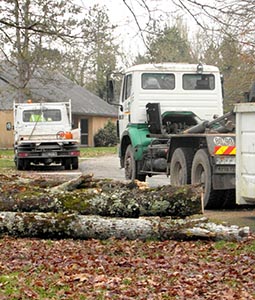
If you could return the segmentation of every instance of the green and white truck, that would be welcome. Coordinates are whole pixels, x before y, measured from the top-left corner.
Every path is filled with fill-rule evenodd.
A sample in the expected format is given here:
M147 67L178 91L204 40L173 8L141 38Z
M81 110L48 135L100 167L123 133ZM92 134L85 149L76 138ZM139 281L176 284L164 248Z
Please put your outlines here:
M204 191L204 207L208 208L219 207L226 203L232 196L235 188L235 114L231 112L223 115L223 88L222 77L217 67L211 65L172 63L163 63L159 64L144 64L131 67L124 72L119 100L115 99L115 88L113 76L108 78L108 102L119 106L118 129L120 140L119 150L120 166L125 169L125 177L130 180L137 179L145 182L147 176L153 176L159 174L165 174L170 177L171 184L178 186L188 184L202 184Z

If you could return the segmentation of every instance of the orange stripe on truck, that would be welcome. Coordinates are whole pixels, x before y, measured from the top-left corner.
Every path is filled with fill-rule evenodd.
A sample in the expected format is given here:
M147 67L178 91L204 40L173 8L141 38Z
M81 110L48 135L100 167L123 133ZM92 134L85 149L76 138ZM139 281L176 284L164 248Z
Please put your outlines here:
M236 147L234 146L215 146L214 150L214 154L219 155L235 155L236 153Z

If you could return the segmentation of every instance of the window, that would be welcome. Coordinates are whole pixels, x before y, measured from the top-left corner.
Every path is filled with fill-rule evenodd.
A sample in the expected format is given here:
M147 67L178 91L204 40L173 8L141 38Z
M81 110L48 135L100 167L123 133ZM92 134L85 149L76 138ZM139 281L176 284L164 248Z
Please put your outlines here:
M123 102L130 97L131 93L132 81L132 75L130 74L126 76L124 80L123 92L122 101Z
M37 110L36 109L34 110L29 110L23 111L23 122L48 122L61 121L61 111L58 109Z
M183 76L183 89L186 90L214 90L215 88L215 79L214 75L210 74L186 74L184 75Z
M88 119L82 119L80 120L81 132L81 145L86 146L88 145L88 140L89 124Z
M147 90L148 89L170 90L173 90L175 87L175 78L174 74L158 73L145 73L143 74L142 75L142 88Z

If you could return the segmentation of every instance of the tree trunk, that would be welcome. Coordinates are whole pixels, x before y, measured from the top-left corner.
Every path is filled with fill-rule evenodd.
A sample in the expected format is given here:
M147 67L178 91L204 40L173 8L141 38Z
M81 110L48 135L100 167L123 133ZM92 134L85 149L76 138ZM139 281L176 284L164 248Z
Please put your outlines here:
M22 183L9 190L9 192L0 193L0 211L49 212L60 212L69 211L84 215L98 215L103 216L132 218L142 216L167 216L184 217L201 213L202 209L201 200L201 188L193 186L174 187L169 185L155 188L148 188L138 181L125 183L117 181L92 179L91 175L84 175L70 181L48 189L36 187L35 183L26 184Z
M97 216L84 216L67 213L28 213L0 212L0 235L7 234L12 236L27 237L54 238L101 239L116 238L135 239L148 240L146 239L160 240L179 239L184 240L198 238L206 238L215 240L219 239L235 241L241 240L249 235L249 228L245 227L241 228L234 226L229 227L208 222L206 218L193 219L191 218L181 219L161 218L157 217L133 218L108 218Z

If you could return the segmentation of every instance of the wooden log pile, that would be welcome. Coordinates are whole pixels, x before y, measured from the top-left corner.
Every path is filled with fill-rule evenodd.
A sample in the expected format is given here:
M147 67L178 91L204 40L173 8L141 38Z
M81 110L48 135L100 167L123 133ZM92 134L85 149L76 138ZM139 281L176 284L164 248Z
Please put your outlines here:
M173 239L189 239L198 238L236 240L240 240L249 236L249 228L245 227L229 226L211 223L206 218L194 216L202 213L201 196L201 188L193 186L178 187L166 186L154 188L148 188L145 184L138 181L128 182L113 181L106 179L102 180L96 179L90 173L59 184L37 180L21 179L16 177L12 180L5 180L0 189L0 235L6 234L15 236L53 238L106 239L111 237L133 239L156 239L160 240Z

